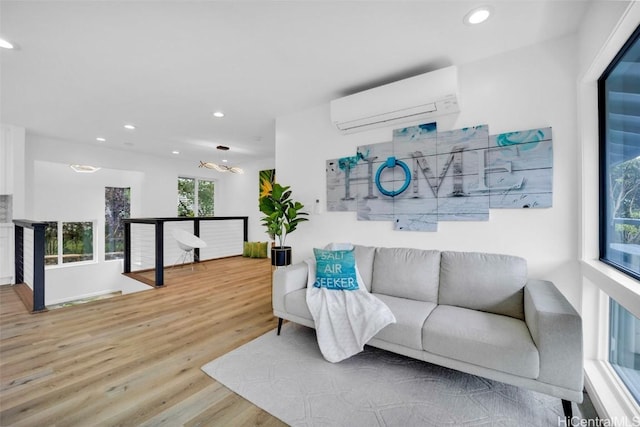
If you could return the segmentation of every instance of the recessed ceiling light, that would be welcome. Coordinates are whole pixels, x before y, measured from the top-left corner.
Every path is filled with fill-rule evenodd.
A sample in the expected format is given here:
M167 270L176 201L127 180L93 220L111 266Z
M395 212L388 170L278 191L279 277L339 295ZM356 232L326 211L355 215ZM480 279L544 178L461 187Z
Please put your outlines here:
M224 163L227 163L229 161L226 159L222 159L223 164Z
M134 130L137 128L134 125L130 124L125 124L124 127L125 129L130 130Z
M95 139L99 142L106 142L106 139L102 137L98 137Z
M176 150L172 151L172 155L173 154L177 155L180 154L180 151Z
M479 24L485 21L490 17L491 13L491 8L487 6L482 6L472 10L466 14L463 20L465 24L472 25Z
M220 111L217 111L213 113L213 116L217 118L221 118L225 116L225 114L224 113Z
M8 41L4 39L0 39L0 48L9 49L14 49L14 45Z
M88 165L73 164L69 166L72 169L76 172L79 173L93 173L99 170L101 168Z

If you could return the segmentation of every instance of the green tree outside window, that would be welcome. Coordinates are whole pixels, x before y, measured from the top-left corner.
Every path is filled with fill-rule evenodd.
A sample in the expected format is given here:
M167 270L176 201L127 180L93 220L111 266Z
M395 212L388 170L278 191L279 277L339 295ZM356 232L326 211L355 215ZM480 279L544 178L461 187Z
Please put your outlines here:
M178 177L178 202L177 209L179 217L189 217L200 216L214 216L214 181L196 179L192 178Z

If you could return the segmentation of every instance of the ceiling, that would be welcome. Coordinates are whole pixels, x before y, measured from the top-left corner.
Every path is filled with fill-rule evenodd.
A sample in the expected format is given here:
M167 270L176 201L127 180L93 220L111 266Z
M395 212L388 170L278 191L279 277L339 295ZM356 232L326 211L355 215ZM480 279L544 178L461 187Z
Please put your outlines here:
M216 160L216 145L231 146L228 157L237 164L274 155L275 118L326 102L338 97L453 64L459 65L575 32L589 4L588 0L489 1L301 1L4 1L0 2L0 34L18 47L0 52L0 122L25 127L28 133L83 144L97 144L118 149L196 160ZM475 27L464 24L462 20L467 11L487 3L494 9L491 19ZM211 116L218 109L227 115L220 120ZM138 129L129 132L122 126L131 123Z

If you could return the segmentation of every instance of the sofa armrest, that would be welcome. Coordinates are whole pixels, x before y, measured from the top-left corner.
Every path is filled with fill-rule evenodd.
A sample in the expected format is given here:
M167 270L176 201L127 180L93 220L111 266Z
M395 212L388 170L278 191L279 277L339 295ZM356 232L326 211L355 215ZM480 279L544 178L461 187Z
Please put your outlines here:
M555 286L552 282L540 280L529 280L525 287L524 298L525 320L539 353L540 359L540 372L538 380L542 382L567 388L572 390L581 391L583 387L583 353L582 324L581 317Z
M285 295L296 290L307 288L308 265L304 262L299 263L276 269L273 275L272 296L273 311L286 312L284 302Z

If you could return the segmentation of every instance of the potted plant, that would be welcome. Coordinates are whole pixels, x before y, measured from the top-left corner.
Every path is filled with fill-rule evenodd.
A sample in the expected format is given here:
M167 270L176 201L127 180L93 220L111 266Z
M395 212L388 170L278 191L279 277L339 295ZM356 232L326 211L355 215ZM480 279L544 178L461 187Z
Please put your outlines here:
M291 262L291 246L285 246L287 236L294 231L301 222L308 221L306 217L309 214L300 210L305 206L302 203L292 200L290 186L283 186L274 182L271 193L261 198L259 203L260 211L266 216L262 218L262 224L267 227L267 232L274 241L277 237L277 246L271 247L271 253L272 265L279 266L289 265Z

